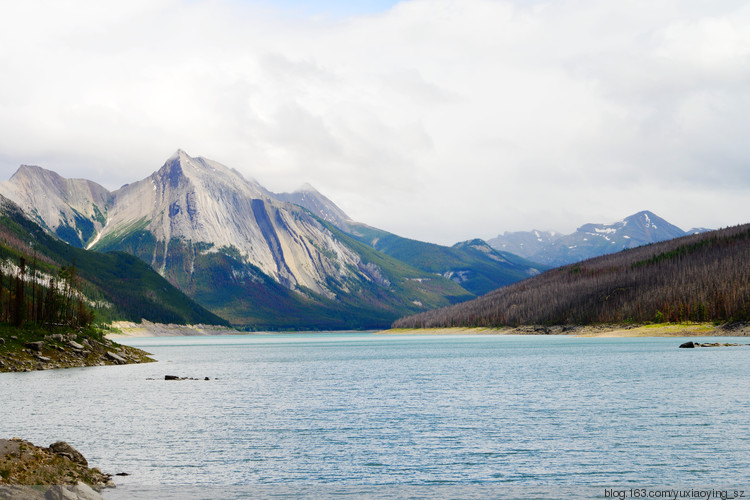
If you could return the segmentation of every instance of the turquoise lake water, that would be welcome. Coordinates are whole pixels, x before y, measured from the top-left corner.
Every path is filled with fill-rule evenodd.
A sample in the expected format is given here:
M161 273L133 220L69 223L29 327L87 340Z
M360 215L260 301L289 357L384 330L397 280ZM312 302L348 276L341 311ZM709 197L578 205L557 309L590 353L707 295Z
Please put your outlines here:
M750 498L750 347L679 349L680 338L579 338L560 336L389 336L364 333L268 334L210 337L133 338L121 342L152 352L159 363L0 375L0 435L21 437L43 446L64 439L84 454L91 465L110 473L127 472L128 476L114 478L119 488L105 492L105 498L169 497L224 498L264 495L364 495L368 496L545 498L606 497L606 490L670 487L698 490L741 489ZM165 374L202 380L164 381ZM747 338L721 340L748 343Z

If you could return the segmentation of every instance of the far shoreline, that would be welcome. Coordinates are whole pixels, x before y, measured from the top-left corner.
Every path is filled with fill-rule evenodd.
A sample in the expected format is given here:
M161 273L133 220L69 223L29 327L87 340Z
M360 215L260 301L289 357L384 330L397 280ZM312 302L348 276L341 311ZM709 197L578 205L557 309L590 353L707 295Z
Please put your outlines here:
M633 337L737 337L750 336L750 324L724 325L715 325L711 323L691 323L687 324L620 325L604 325L528 326L491 328L487 327L462 327L411 329L389 329L375 332L380 335L561 335L575 337L622 338Z
M557 325L553 326L529 325L514 327L474 327L418 328L372 330L362 331L378 335L423 335L430 336L453 335L562 335L574 337L622 338L635 337L741 337L750 336L750 323L732 323L717 325L710 323L684 323L680 324L614 325ZM202 336L303 333L299 331L275 331L249 332L236 330L229 327L210 325L189 325L161 324L145 321L141 323L119 322L111 324L114 330L107 334L106 338L113 340L128 338ZM305 331L312 335L322 332ZM342 334L352 330L341 330ZM326 333L338 333L335 331L326 331Z

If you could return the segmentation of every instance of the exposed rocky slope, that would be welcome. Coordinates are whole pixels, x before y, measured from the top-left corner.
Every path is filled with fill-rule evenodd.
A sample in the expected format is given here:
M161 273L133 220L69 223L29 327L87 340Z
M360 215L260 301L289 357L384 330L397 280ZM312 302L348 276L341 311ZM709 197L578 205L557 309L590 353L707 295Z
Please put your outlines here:
M102 254L77 248L49 235L44 229L29 219L16 204L0 195L0 271L4 280L0 280L0 322L9 320L9 299L16 291L15 279L21 275L20 265L23 258L28 265L23 276L26 301L31 303L27 313L33 316L41 311L41 305L50 290L49 284L53 282L58 291L64 286L59 277L74 266L76 271L76 290L94 310L97 320L128 319L135 322L144 319L157 322L227 324L224 320L206 310L181 292L139 259L123 253ZM39 293L44 293L45 297L34 299Z
M293 193L282 193L277 196L308 209L312 213L373 248L423 271L450 279L474 295L481 295L496 288L536 275L547 267L518 257L506 251L499 251L492 248L484 241L477 239L459 243L450 247L409 239L354 221L341 209L311 186L306 185Z
M211 160L191 157L179 150L156 172L147 178L125 186L110 194L105 223L86 245L98 251L121 250L139 257L173 284L211 310L236 324L250 328L359 328L383 326L398 316L470 298L471 294L451 280L414 268L367 248L333 225L301 207L278 198L254 181L243 178L238 172ZM45 212L45 225L49 228L61 223L55 214ZM16 197L23 185L14 178ZM55 177L51 174L36 171L42 177Z
M54 172L35 166L22 165L9 181L0 182L0 195L14 201L36 222L51 231L65 241L77 247L82 247L99 233L106 223L107 210L112 200L112 194L102 186L92 181L81 179L66 179Z

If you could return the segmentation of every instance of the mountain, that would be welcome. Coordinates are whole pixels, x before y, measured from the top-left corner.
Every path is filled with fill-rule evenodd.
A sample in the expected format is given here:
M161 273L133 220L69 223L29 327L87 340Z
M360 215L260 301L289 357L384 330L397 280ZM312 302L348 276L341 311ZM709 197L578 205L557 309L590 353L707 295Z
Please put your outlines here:
M331 201L308 184L293 193L280 193L278 197L303 207L322 219L329 222L358 240L381 252L424 272L450 279L475 296L481 295L502 286L527 278L547 269L547 267L524 259L508 252L495 250L482 240L478 239L459 243L451 247L434 244L406 238L354 221Z
M22 165L10 180L0 183L0 195L16 202L30 218L73 246L82 247L100 231L106 223L107 210L112 200L111 194L102 186L91 181L80 179L66 179L54 172L35 166Z
M311 185L306 183L299 189L291 193L276 193L276 198L286 202L298 205L308 210L320 218L332 224L345 232L350 233L354 223L350 217L333 202L318 191Z
M122 319L139 322L144 319L154 322L188 324L201 323L205 324L226 325L226 321L211 313L178 290L139 259L120 252L103 254L78 248L49 235L47 231L29 218L16 204L0 195L0 299L2 293L3 281L17 275L21 258L26 259L27 281L32 282L31 275L37 272L37 288L48 284L50 279L57 280L63 268L75 268L80 282L79 291L94 310L98 320ZM7 311L0 311L3 318L7 317Z
M250 328L370 328L384 326L399 316L469 299L472 295L453 281L414 268L364 245L322 218L269 192L254 180L247 180L235 170L208 159L191 157L180 149L149 177L104 194L106 218L85 241L87 248L101 252L120 250L139 257L181 290L213 312L239 326ZM37 213L26 207L50 229L62 225L65 206L71 205L63 195L53 198L62 208ZM19 183L15 175L5 188L21 200L32 198L33 182ZM77 206L100 206L97 198L92 195L77 201ZM39 183L55 174L37 168Z
M607 224L586 224L578 228L573 234L565 235L538 231L507 233L487 241L493 248L513 252L530 260L554 267L584 260L590 258L644 245L697 233L699 229L686 232L649 211L641 211L615 223Z
M450 247L408 239L361 224L353 224L352 235L377 250L426 272L440 275L457 283L473 294L478 296L500 287L534 276L547 268L506 252L497 251L480 239L462 242Z
M725 229L693 235L622 251L554 269L525 281L500 289L468 302L398 320L392 325L397 328L460 327L496 327L501 326L587 324L597 323L711 321L750 321L750 224Z
M526 258L530 258L545 248L564 235L555 232L532 230L533 231L507 232L486 241L493 248L500 251L505 251Z

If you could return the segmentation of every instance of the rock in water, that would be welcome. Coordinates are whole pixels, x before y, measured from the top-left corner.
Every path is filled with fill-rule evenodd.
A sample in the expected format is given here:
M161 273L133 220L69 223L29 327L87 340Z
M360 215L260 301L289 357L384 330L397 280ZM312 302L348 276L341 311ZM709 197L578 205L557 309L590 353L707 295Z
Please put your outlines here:
M67 443L63 441L59 441L54 443L49 446L49 450L53 452L58 455L69 458L72 461L79 464L84 466L88 466L88 463L84 456L74 448Z
M695 344L691 341L689 342L687 342L680 345L679 348L694 348L695 346Z

